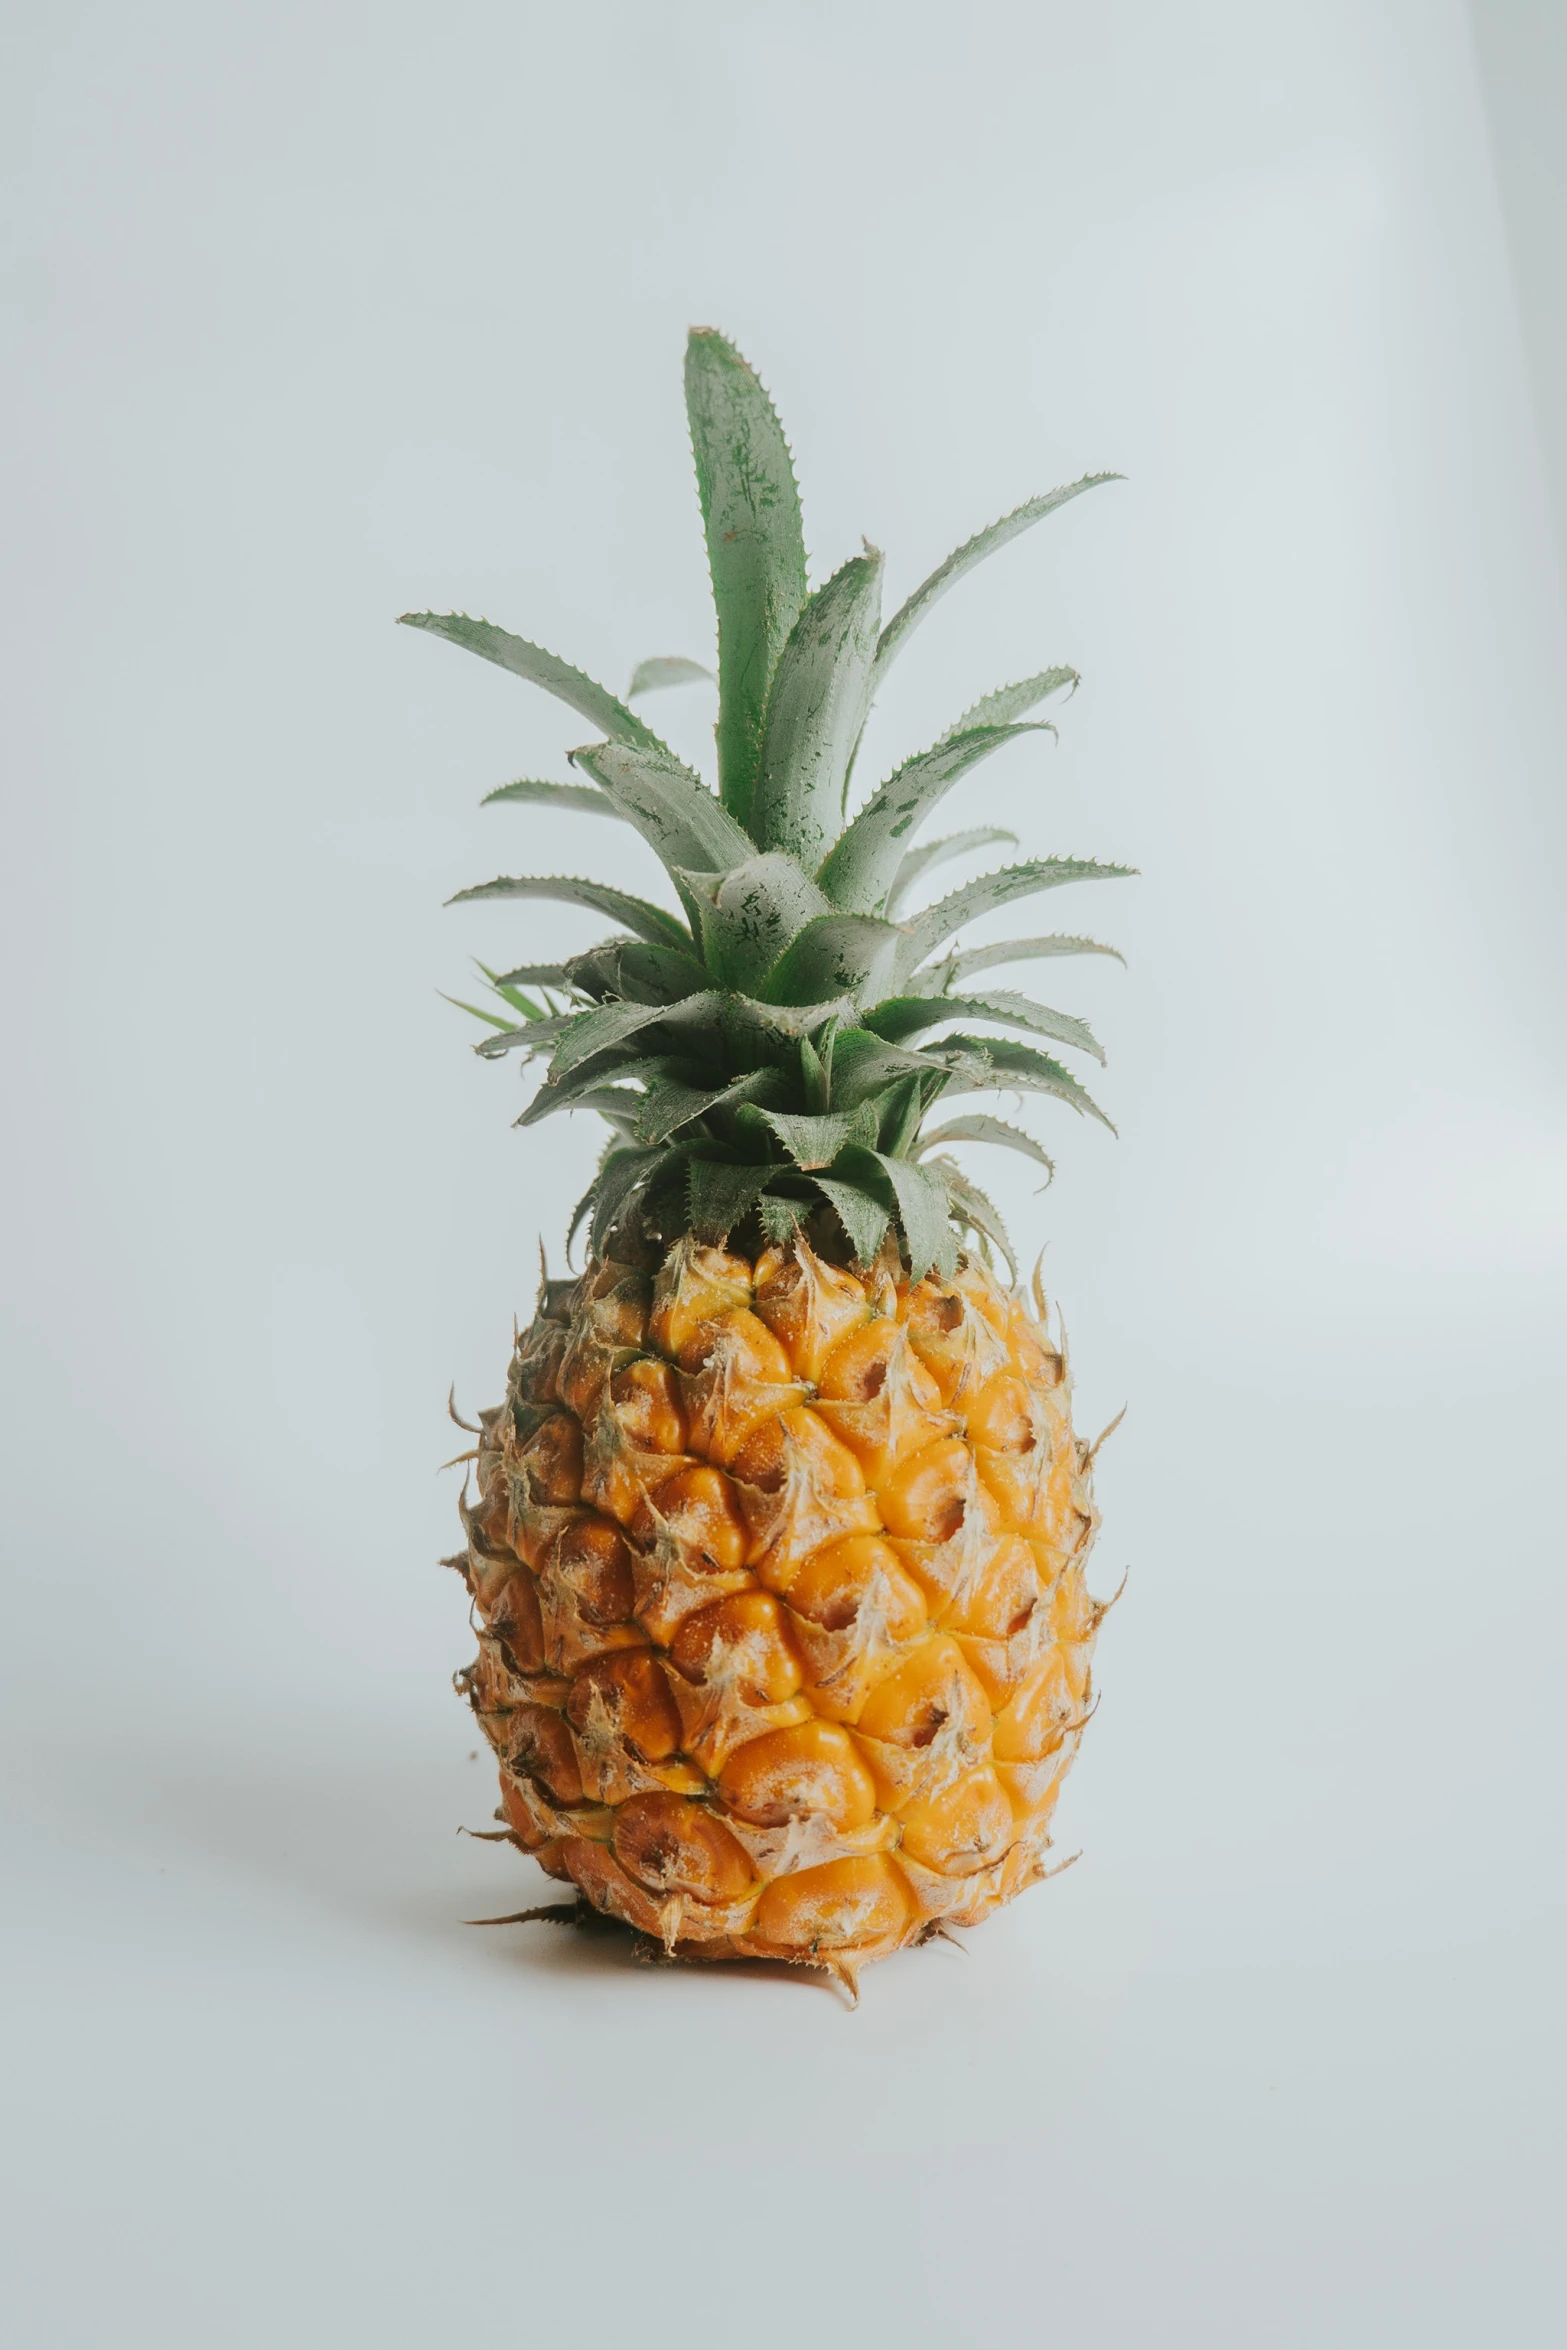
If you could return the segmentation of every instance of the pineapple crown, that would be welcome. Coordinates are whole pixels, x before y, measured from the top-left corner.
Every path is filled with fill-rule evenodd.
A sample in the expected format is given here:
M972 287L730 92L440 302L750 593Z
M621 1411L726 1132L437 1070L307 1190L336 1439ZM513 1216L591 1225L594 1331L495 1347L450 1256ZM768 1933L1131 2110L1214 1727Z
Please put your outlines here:
M684 382L718 626L717 794L629 706L649 692L712 676L689 659L641 663L622 701L557 656L480 619L418 612L403 619L545 688L585 717L602 738L568 755L581 781L515 780L487 800L553 806L630 823L662 861L682 914L588 878L506 876L458 893L456 900L543 899L583 906L618 926L612 936L563 962L483 973L502 1013L463 1005L493 1029L476 1051L548 1064L521 1126L574 1108L596 1111L613 1131L570 1233L587 1221L595 1255L618 1233L722 1240L749 1219L773 1242L801 1228L868 1265L894 1235L913 1275L953 1268L961 1234L1014 1256L996 1208L945 1150L970 1141L1007 1147L1054 1171L1034 1137L986 1112L926 1126L939 1097L1000 1091L1046 1095L1110 1124L1071 1071L1031 1038L1105 1059L1086 1023L981 977L1007 963L1116 951L1084 936L1053 934L959 949L956 936L981 915L1066 884L1123 876L1132 869L1071 857L1030 858L965 882L931 904L911 904L937 866L1017 836L986 826L916 843L919 828L970 770L1014 738L1055 728L1025 714L1079 682L1075 670L1055 666L988 695L848 812L856 754L871 703L894 660L939 598L987 555L1111 474L1092 475L1029 500L963 543L881 624L882 555L868 545L813 591L808 586L799 499L787 444L766 389L739 352L714 330L690 333Z

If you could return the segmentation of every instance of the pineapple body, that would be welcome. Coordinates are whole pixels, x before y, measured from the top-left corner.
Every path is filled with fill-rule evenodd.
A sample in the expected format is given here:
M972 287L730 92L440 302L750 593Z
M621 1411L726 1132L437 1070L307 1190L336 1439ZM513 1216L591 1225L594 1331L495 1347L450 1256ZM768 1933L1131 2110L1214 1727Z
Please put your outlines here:
M480 1628L478 1660L459 1678L499 1762L502 1815L515 1842L594 1905L684 1956L779 1960L824 1966L852 1985L859 1967L947 1924L972 1925L1045 1873L1051 1816L1089 1709L1091 1656L1102 1608L1088 1596L1083 1571L1096 1528L1089 1449L1074 1437L1065 1351L976 1258L912 1282L890 1252L867 1271L827 1262L802 1237L751 1257L684 1237L670 1247L596 1259L578 1283L549 1283L512 1359L506 1403L483 1416L463 1564Z

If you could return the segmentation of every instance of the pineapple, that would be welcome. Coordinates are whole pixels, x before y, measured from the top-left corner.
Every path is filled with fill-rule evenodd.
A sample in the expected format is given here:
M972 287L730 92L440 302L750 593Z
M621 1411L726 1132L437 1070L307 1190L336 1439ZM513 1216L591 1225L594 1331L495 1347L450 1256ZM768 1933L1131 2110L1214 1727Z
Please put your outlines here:
M880 554L868 546L812 591L790 454L763 384L722 335L692 332L685 387L718 624L717 792L672 754L631 705L706 672L684 659L643 663L622 702L563 660L482 620L424 613L406 620L554 692L600 738L570 754L578 781L516 780L489 796L628 822L657 852L680 912L589 878L500 878L459 896L564 901L609 920L613 934L562 962L484 973L495 998L479 1053L545 1065L522 1126L571 1109L596 1111L611 1133L567 1239L587 1227L586 1272L542 1285L535 1319L516 1342L503 1404L482 1414L461 1509L479 1656L458 1679L499 1762L502 1834L598 1911L686 1958L781 1960L828 1970L853 1992L862 1965L952 1926L971 1926L1048 1871L1051 1814L1090 1709L1090 1661L1103 1609L1083 1580L1096 1525L1089 1446L1074 1436L1064 1333L1053 1338L1037 1273L1025 1299L1002 1218L950 1149L999 1145L1052 1169L1038 1140L985 1110L928 1123L948 1094L1035 1093L1103 1118L1077 1078L1037 1040L1104 1059L1087 1025L982 976L1011 963L1115 950L1063 933L960 948L966 925L1023 897L1128 870L1073 857L1027 858L920 902L936 867L1016 836L987 826L916 841L941 799L998 748L1049 723L1027 715L1078 680L1058 666L991 693L850 810L856 753L872 698L922 618L982 557L1109 475L1094 475L1027 502L962 545L882 624Z

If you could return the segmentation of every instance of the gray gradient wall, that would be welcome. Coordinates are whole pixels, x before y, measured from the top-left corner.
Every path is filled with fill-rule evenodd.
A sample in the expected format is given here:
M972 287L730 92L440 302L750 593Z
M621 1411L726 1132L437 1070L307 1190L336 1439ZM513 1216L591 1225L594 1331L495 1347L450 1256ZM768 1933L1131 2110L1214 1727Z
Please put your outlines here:
M1567 136L1567 11L1555 0L1470 0L1470 14L1517 294L1521 326L1532 375L1538 426L1553 492L1560 539L1567 551Z

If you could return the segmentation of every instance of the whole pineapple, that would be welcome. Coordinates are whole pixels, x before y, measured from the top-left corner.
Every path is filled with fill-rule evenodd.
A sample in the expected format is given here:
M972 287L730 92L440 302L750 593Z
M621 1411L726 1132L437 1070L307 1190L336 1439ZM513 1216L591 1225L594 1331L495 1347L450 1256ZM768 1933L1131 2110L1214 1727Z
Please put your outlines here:
M543 1282L536 1319L517 1342L503 1404L482 1416L461 1566L477 1612L479 1658L459 1679L498 1758L505 1832L590 1904L689 1957L782 1959L827 1968L852 1988L860 1966L949 1924L971 1925L1046 1872L1051 1814L1090 1707L1090 1659L1103 1607L1086 1593L1092 1449L1073 1435L1064 1344L991 1266L1016 1263L996 1209L946 1152L955 1143L1001 1144L1051 1166L1031 1135L983 1111L926 1126L944 1095L1038 1092L1102 1117L1074 1076L1029 1036L1104 1058L1085 1024L980 977L1006 963L1114 950L1060 933L959 949L966 924L1019 898L1128 869L1060 856L1014 863L910 910L927 872L1012 835L985 826L915 843L923 821L980 760L1041 723L1024 715L1077 679L1055 667L991 694L847 814L856 749L875 690L921 618L984 555L1108 475L1091 476L1022 505L959 548L881 625L881 556L869 547L810 592L790 454L763 385L722 336L697 329L687 346L687 400L718 622L718 793L678 760L627 704L701 672L686 660L644 663L624 704L552 653L463 615L406 618L556 693L605 738L570 754L581 782L511 782L491 799L567 807L631 823L663 861L681 914L587 878L501 878L460 896L565 900L603 915L616 933L566 962L485 974L503 1007L478 1051L548 1062L522 1125L570 1108L597 1111L612 1133L567 1241L587 1222L589 1261L580 1280Z

